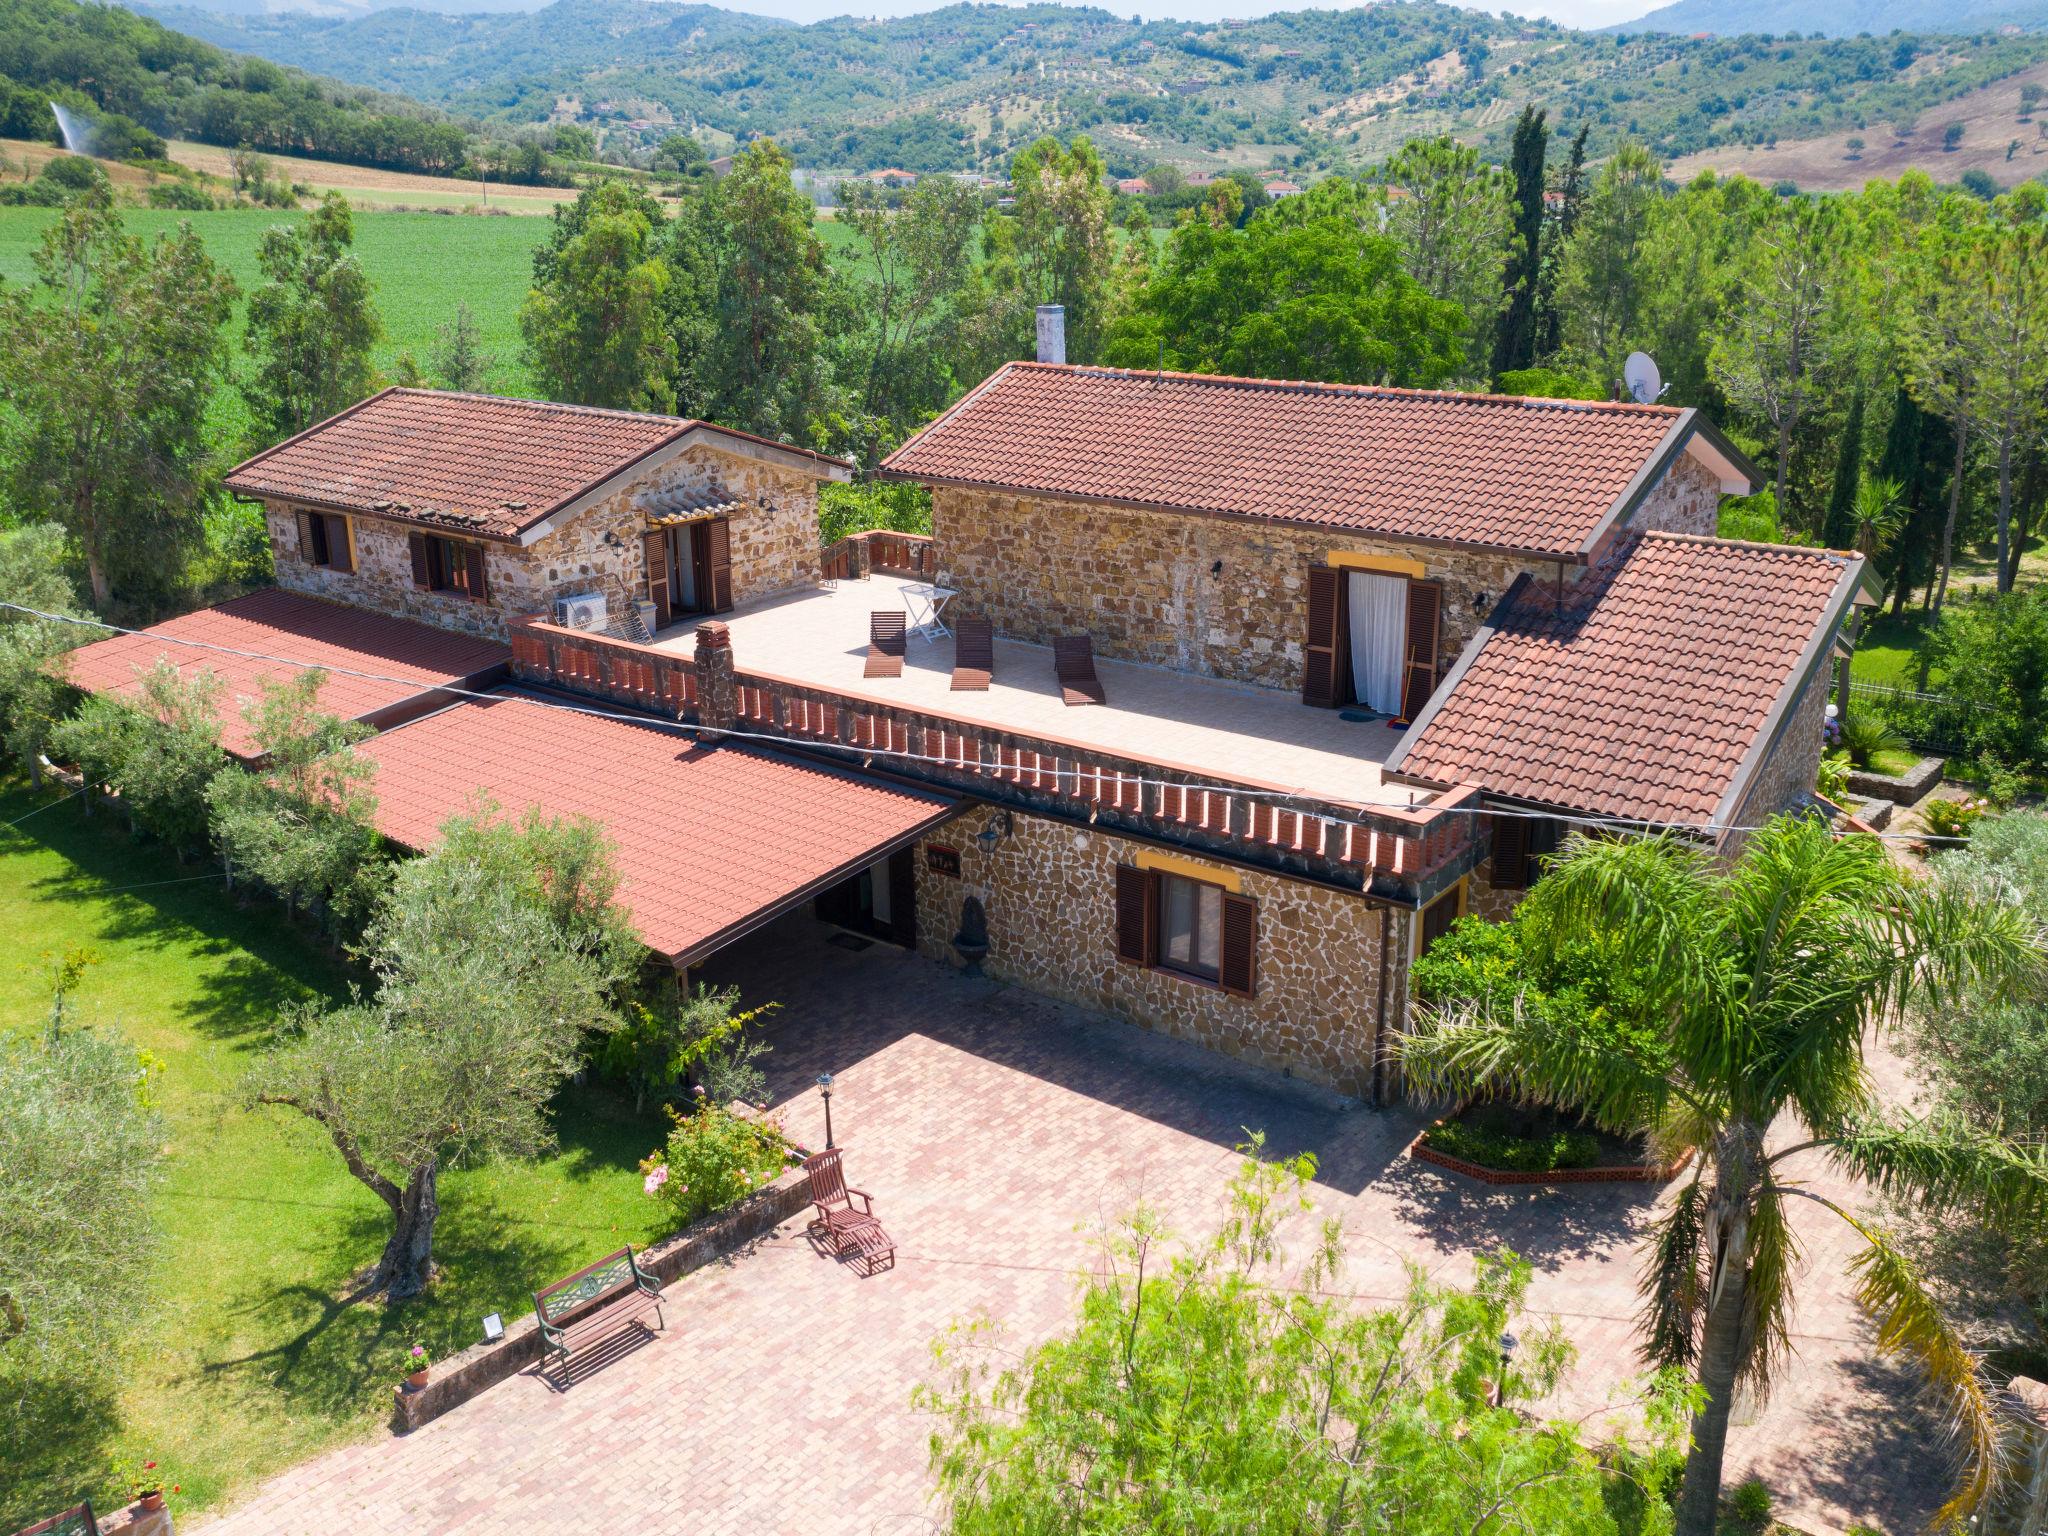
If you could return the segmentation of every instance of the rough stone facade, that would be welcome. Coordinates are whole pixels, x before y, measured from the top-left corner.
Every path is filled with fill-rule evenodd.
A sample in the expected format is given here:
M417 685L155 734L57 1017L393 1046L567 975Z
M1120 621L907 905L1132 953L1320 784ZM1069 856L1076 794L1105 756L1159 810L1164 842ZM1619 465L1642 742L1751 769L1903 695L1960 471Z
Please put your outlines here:
M1087 631L1101 655L1285 689L1301 687L1308 571L1339 551L1420 560L1426 578L1444 583L1442 668L1448 668L1516 576L1528 570L1551 579L1556 566L1496 555L1250 520L1168 513L951 487L934 488L934 534L942 583L959 589L953 612L986 614L1003 635L1043 643L1057 634ZM1712 474L1683 455L1641 504L1631 525L1685 533L1714 533L1719 491Z
M1721 493L1718 478L1695 458L1682 454L1638 506L1627 526L1652 531L1713 537L1718 532L1718 512Z
M1732 819L1741 828L1759 824L1774 814L1804 805L1814 795L1831 681L1828 667L1818 668L1792 707L1784 729L1755 772L1749 788ZM1731 851L1740 845L1742 834L1736 834L1726 845Z
M1135 862L1144 845L1086 827L1017 815L1011 835L987 853L974 840L995 813L976 807L930 836L917 849L918 931L921 952L957 965L951 946L966 896L979 896L987 912L990 949L983 968L1001 979L1359 1096L1370 1094L1378 1002L1380 942L1384 909L1361 897L1230 865L1245 894L1258 902L1257 994L1247 999L1175 974L1118 961L1115 951L1115 866ZM1388 1033L1405 1009L1407 915L1386 914L1395 960L1388 977ZM958 879L932 871L924 852L933 843L957 851L962 869Z
M265 504L278 585L456 630L503 638L510 619L548 611L555 598L602 590L613 603L646 596L646 569L641 539L651 511L667 496L716 484L737 501L729 519L734 604L813 583L818 571L817 482L807 474L695 446L618 490L613 496L562 524L529 547L483 539L488 601L476 603L459 594L421 591L413 585L408 538L417 526L369 516L353 517L356 569L347 573L309 565L300 557L294 508L287 502ZM606 535L615 535L619 548L607 546Z

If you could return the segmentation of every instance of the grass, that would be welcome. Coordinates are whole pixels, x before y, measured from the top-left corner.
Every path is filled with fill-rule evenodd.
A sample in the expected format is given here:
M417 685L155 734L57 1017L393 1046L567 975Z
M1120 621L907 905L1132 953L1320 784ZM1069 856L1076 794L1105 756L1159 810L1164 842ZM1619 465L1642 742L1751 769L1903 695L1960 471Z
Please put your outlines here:
M437 1252L444 1274L428 1297L402 1308L340 1304L352 1278L375 1260L384 1239L384 1212L309 1123L239 1106L235 1083L289 1000L341 994L346 970L264 904L243 908L211 879L120 832L107 817L87 818L72 800L0 834L0 931L16 935L12 964L0 968L0 1028L39 1021L48 1003L41 953L88 945L99 954L79 994L84 1018L118 1028L164 1061L159 1094L168 1126L167 1177L158 1205L165 1250L139 1334L119 1364L116 1421L79 1421L64 1444L9 1449L0 1460L0 1529L11 1530L84 1495L111 1496L100 1469L108 1456L154 1456L182 1489L178 1510L192 1513L326 1448L371 1432L386 1414L402 1346L419 1336L441 1357L474 1341L485 1312L516 1316L530 1305L530 1290L627 1241L642 1243L662 1232L661 1210L640 1191L636 1162L662 1140L663 1124L594 1089L568 1089L556 1110L561 1149L547 1161L457 1171L443 1177ZM0 781L0 823L52 801Z
M517 317L531 278L532 251L553 226L545 219L402 213L359 213L355 221L356 253L370 279L386 335L375 353L378 368L388 371L406 349L424 366L438 327L452 321L459 303L467 303L479 326L483 348L495 357L488 388L508 394L533 394L523 363ZM124 210L125 227L146 239L190 220L213 258L231 274L244 294L233 323L238 367L247 361L239 347L248 293L262 281L256 259L263 233L274 225L301 220L303 212L236 209L210 213ZM56 210L0 207L0 278L11 284L34 281L33 255ZM238 417L243 408L236 391L220 391L220 408ZM222 427L246 426L238 420L221 422Z

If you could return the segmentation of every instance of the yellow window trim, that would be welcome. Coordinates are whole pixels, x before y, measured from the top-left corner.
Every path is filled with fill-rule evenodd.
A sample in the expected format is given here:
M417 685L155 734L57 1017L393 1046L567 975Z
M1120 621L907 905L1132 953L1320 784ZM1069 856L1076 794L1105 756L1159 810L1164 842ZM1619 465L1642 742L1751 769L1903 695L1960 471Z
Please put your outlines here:
M1215 866L1192 859L1150 849L1140 849L1136 855L1136 868L1177 875L1200 882L1218 886L1232 894L1242 895L1242 873L1231 868Z
M1332 550L1327 553L1327 563L1332 568L1365 570L1406 576L1412 579L1423 579L1425 572L1425 564L1412 558L1350 551Z

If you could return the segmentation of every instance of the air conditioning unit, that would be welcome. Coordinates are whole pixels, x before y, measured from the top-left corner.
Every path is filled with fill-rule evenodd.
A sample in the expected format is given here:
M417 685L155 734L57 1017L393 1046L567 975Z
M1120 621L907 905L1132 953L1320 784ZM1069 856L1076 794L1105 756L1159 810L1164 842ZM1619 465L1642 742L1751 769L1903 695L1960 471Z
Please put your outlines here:
M604 631L607 627L607 604L605 595L601 592L559 597L554 602L554 621L563 627L588 631Z

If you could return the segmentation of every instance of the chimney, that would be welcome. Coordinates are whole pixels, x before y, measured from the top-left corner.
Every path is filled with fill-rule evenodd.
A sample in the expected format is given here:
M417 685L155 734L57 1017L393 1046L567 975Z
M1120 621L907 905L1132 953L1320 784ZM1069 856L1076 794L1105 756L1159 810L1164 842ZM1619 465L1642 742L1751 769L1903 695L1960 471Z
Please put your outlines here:
M1040 363L1064 364L1066 360L1064 309L1063 305L1040 305L1036 311L1036 360Z

